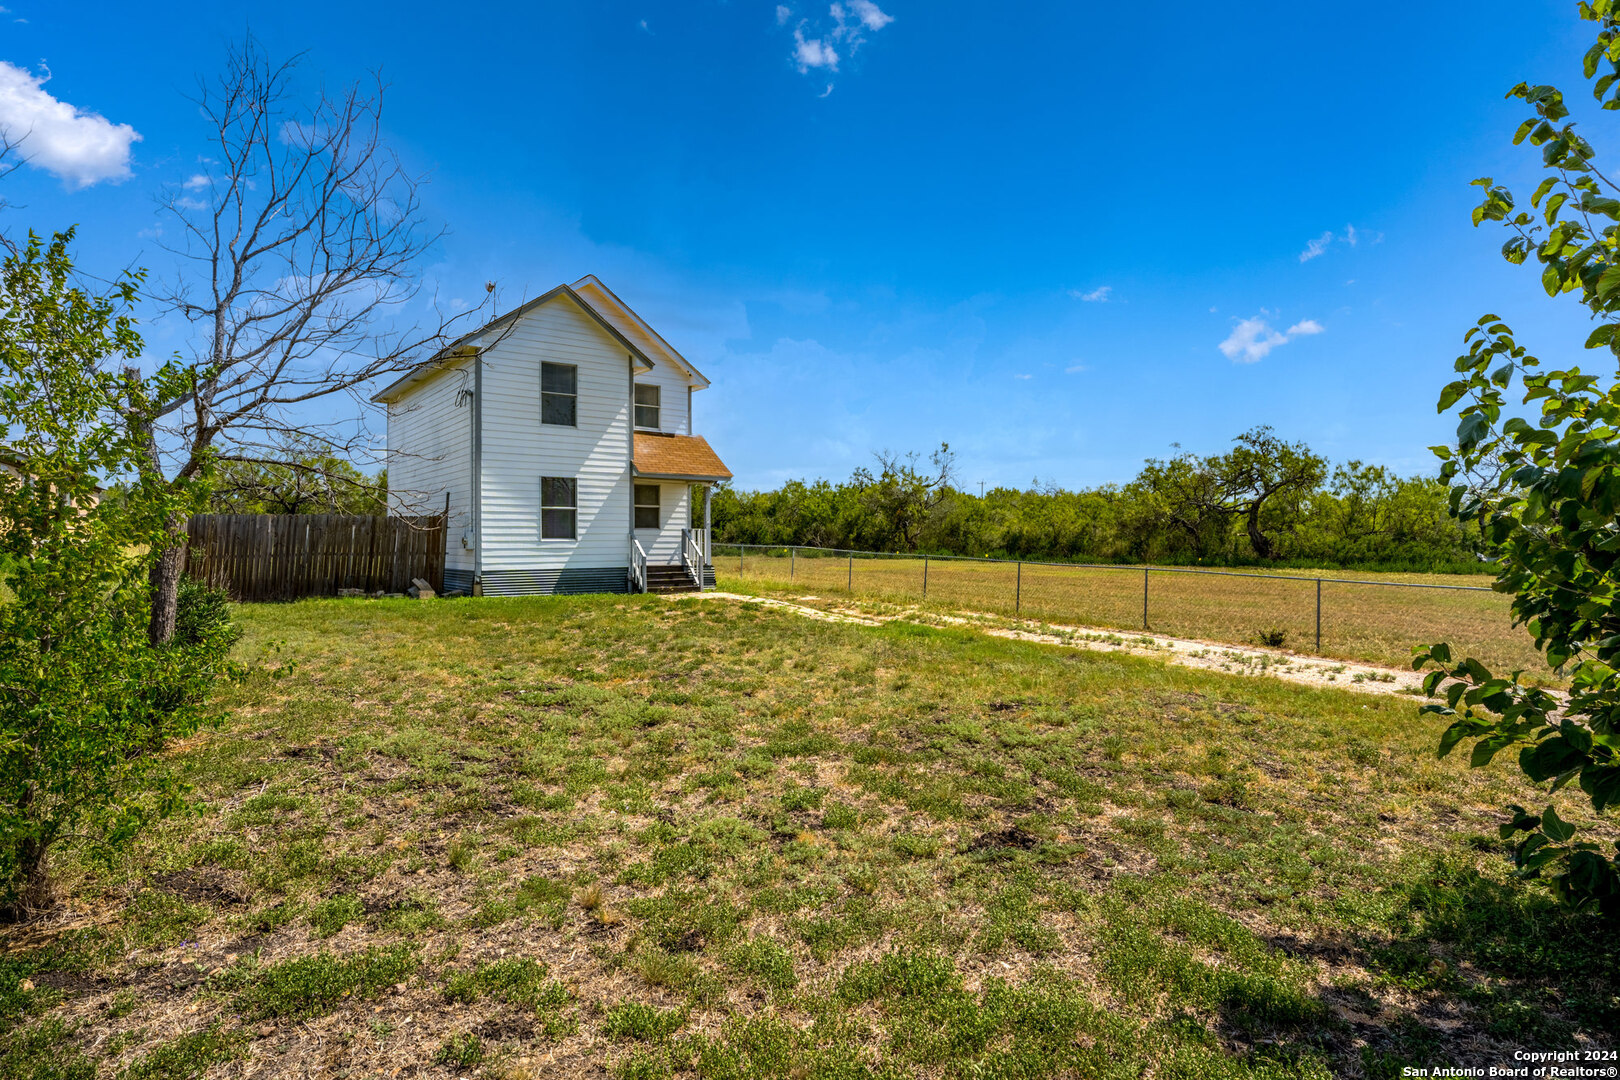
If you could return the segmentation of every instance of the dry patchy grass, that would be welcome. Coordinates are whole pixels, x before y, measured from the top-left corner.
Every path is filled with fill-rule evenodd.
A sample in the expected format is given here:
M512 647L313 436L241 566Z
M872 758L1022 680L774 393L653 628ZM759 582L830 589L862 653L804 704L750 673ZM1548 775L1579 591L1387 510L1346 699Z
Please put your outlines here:
M1444 640L1495 669L1537 672L1546 668L1526 633L1511 626L1508 596L1449 588L1400 588L1391 585L1490 586L1487 575L1381 574L1374 578L1334 571L1278 570L1275 577L1154 569L1148 579L1148 626L1156 633L1218 642L1281 645L1300 652L1399 667L1409 666L1413 644ZM1142 631L1144 576L1142 567L1089 568L1029 563L1023 564L927 559L927 603L938 610L964 609L1104 628ZM743 558L722 551L716 560L722 587L760 590L781 595L806 591L864 596L912 604L923 598L924 567L922 558L783 556L750 551ZM1321 586L1321 649L1316 648L1317 577L1379 581L1391 584L1345 584L1327 580Z
M1406 1064L1501 1062L1516 1047L1605 1046L1620 1022L1612 938L1506 878L1494 828L1502 802L1526 796L1509 765L1477 772L1432 756L1437 730L1408 700L1371 698L998 639L968 630L814 622L753 606L599 597L484 601L324 601L241 609L258 673L226 695L232 719L175 755L199 796L199 814L165 824L119 865L62 864L74 901L54 924L11 932L0 965L0 1077L182 1076L1053 1077L1387 1077Z

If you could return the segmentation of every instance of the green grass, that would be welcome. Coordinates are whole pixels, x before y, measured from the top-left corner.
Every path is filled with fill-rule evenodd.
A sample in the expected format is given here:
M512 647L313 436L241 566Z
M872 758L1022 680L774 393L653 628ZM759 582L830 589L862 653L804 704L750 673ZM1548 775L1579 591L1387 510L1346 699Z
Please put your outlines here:
M0 957L0 1076L187 1075L234 1061L253 1074L385 1073L404 1061L513 1077L606 1070L619 1077L1397 1077L1403 1065L1490 1064L1521 1048L1609 1047L1620 1022L1613 934L1507 876L1506 848L1493 834L1503 803L1532 799L1509 760L1480 771L1432 754L1440 728L1410 698L1369 696L1004 640L964 629L822 623L730 602L598 598L297 604L240 609L257 674L223 691L231 720L177 752L200 812L164 823L111 868L64 853L57 871L85 917ZM1562 793L1559 812L1592 827L1578 792Z
M246 1034L241 1031L223 1032L216 1026L182 1035L158 1046L140 1058L121 1074L120 1080L200 1080L212 1066L240 1059L245 1055Z
M249 1020L278 1017L307 1018L326 1015L345 1003L375 997L389 987L407 978L417 965L409 948L397 946L387 949L371 948L342 957L321 951L263 967L253 959L245 959L220 974L213 982L215 988L230 995L240 1015Z

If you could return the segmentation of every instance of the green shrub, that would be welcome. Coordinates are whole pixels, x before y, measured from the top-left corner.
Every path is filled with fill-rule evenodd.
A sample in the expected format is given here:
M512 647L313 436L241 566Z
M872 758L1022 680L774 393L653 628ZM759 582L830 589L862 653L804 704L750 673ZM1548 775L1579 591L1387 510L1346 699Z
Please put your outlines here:
M227 649L241 639L244 630L231 617L229 595L223 590L211 587L187 576L181 578L178 591L176 623L173 641L183 645L198 645L213 643Z
M231 670L217 642L155 647L149 642L152 564L169 542L168 522L194 508L196 491L157 480L103 493L100 485L110 476L151 476L138 417L174 387L172 366L144 381L122 375L119 364L143 350L129 313L139 290L139 275L123 276L100 295L85 292L69 251L71 231L11 249L0 266L0 420L10 468L0 469L0 549L8 597L0 606L0 812L0 910L22 918L54 904L49 852L65 836L103 856L125 848L147 825L184 805L184 786L162 760L165 747L218 717L207 705L215 678Z

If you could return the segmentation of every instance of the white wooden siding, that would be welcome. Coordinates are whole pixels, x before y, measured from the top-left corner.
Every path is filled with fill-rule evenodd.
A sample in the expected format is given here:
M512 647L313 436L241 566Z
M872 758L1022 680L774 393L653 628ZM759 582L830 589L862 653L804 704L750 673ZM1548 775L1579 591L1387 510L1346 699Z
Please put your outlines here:
M434 376L399 401L388 405L387 456L389 513L397 515L434 514L444 510L446 493L450 495L446 555L446 569L473 570L473 553L462 546L461 535L471 524L471 434L474 411L469 397L456 404L459 392L472 389L471 365L465 361Z
M481 529L483 571L586 569L627 566L631 516L630 453L630 365L628 352L570 299L562 297L535 308L484 354ZM578 369L576 428L540 423L540 366L543 361L575 365ZM540 480L544 475L577 479L576 541L540 539Z
M659 361L651 371L637 375L635 381L639 384L652 384L660 387L660 425L655 430L666 433L684 435L692 434L689 415L688 378L667 361Z
M646 551L649 563L657 565L681 565L682 530L690 525L690 489L688 483L658 482L660 489L660 528L656 530L636 529L636 537ZM637 483L646 484L656 482L638 478Z

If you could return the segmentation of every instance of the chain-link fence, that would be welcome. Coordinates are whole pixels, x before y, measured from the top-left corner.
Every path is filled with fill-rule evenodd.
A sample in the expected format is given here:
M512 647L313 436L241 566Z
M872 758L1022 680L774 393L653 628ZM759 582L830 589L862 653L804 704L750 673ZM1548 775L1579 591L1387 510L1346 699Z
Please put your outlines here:
M1032 618L1060 624L1159 634L1233 644L1269 644L1302 653L1408 667L1413 645L1447 640L1459 655L1472 655L1494 670L1546 670L1526 630L1512 628L1508 597L1485 586L1420 581L1370 580L1284 573L1257 573L1149 566L1075 564L946 556L921 556L803 547L714 544L713 559L718 575L769 587L838 594Z

